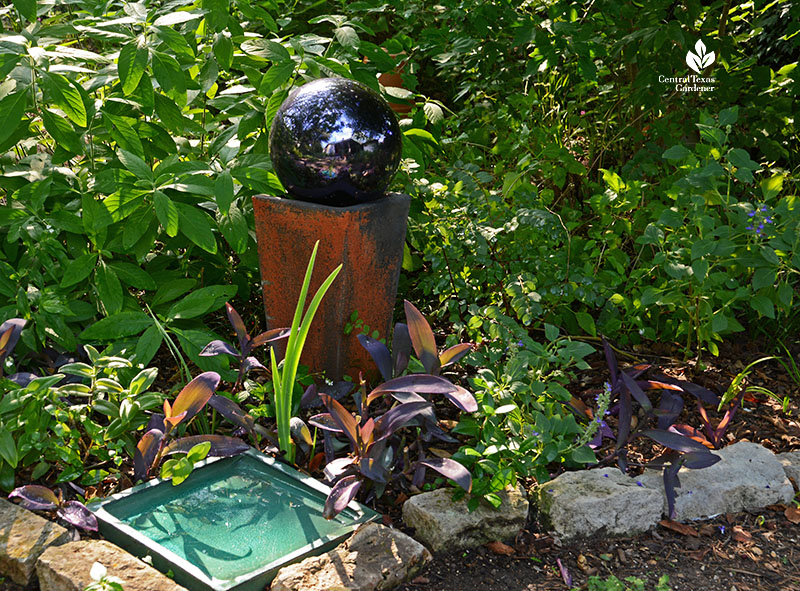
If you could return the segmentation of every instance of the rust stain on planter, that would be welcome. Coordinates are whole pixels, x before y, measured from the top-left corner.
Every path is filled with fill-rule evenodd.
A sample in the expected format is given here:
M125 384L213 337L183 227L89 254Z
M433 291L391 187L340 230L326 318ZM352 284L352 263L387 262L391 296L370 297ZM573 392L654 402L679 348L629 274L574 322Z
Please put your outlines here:
M360 370L371 376L377 373L373 362L357 340L355 331L345 336L345 326L354 310L365 325L385 338L390 328L403 252L410 199L407 195L391 194L377 201L346 207L331 207L307 202L262 195L253 198L265 311L269 328L290 326L309 258L317 239L320 243L307 303L330 272L341 263L344 267L324 298L313 322L301 359L313 371L324 371L327 378L338 380L345 374L357 379Z

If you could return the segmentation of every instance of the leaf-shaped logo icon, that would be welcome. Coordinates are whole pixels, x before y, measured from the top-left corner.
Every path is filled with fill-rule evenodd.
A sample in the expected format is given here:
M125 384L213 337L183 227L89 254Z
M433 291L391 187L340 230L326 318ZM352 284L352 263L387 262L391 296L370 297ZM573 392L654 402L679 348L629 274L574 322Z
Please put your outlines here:
M702 40L698 40L694 47L696 53L692 52L691 50L687 52L686 61L687 65L694 71L699 74L701 74L702 70L714 63L715 59L715 52L708 52Z

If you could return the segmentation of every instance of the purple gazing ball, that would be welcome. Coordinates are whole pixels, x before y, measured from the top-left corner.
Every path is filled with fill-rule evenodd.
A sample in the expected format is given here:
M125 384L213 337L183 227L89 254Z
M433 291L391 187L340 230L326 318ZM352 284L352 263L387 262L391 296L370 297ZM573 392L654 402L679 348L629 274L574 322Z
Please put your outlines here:
M363 84L344 78L325 78L310 82L294 90L278 109L272 124L269 141L269 148L274 170L289 194L296 199L332 206L346 206L372 201L383 196L399 165L402 151L401 132L396 117L386 101L379 94Z

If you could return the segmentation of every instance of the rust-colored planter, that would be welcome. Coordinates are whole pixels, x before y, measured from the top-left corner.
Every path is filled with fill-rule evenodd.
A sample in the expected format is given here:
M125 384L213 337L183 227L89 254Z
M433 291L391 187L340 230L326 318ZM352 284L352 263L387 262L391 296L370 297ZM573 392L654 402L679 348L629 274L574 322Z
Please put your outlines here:
M346 207L333 207L271 196L259 195L253 198L264 302L268 328L290 327L309 258L316 240L320 241L308 301L330 272L341 263L343 268L323 300L313 322L301 359L313 371L324 371L326 377L335 381L348 374L356 380L360 370L369 375L376 373L374 363L357 340L355 331L348 335L343 333L353 311L372 331L377 330L382 338L387 336L391 323L403 253L410 197L402 194L391 194L372 202Z

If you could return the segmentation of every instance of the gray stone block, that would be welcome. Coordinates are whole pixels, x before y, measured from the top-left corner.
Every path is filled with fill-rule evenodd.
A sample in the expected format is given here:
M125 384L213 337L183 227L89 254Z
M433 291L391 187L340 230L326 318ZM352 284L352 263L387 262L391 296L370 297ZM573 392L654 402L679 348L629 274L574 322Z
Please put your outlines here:
M681 486L676 489L675 512L674 520L684 520L705 518L724 513L731 513L762 508L771 504L789 502L795 493L779 459L769 450L753 442L741 441L720 450L713 451L723 459L712 466L701 469L681 469L678 474ZM647 473L641 479L646 486L663 493L663 480L660 473ZM663 512L667 514L667 503L664 497Z
M28 585L35 576L35 567L37 559L49 546L67 543L71 538L69 532L63 527L13 503L0 498L0 574L10 577L17 584Z
M285 567L278 572L270 587L271 591L383 591L393 588L408 579L432 558L430 552L423 546L403 533L378 524L371 523L363 526L346 542L333 550L320 556L310 557L299 563Z
M636 534L652 528L660 520L663 498L659 492L637 484L637 480L624 475L616 467L563 473L551 481L537 487L535 491L535 502L539 517L545 527L549 528L555 538L562 541L598 534L625 536Z
M514 538L526 525L529 508L527 497L521 486L514 490L507 490L499 493L503 504L497 509L482 505L470 513L465 499L454 502L452 498L452 490L442 489L417 495L406 501L403 506L403 519L405 524L415 529L415 536L435 552L445 550L464 549L478 546L488 542Z
M800 490L800 454L799 450L794 452L789 452L778 454L777 457L781 463L787 477L794 481L795 488Z
M116 577L121 580L124 591L186 591L182 587L158 571L111 543L103 540L85 540L49 548L40 557L36 568L39 580L40 591L81 591L92 582L90 571L95 562L99 562L106 567L108 576Z

